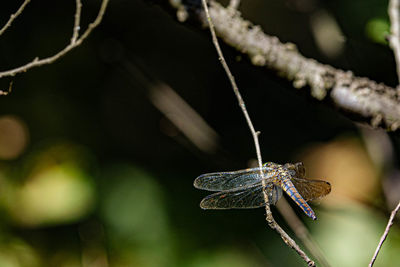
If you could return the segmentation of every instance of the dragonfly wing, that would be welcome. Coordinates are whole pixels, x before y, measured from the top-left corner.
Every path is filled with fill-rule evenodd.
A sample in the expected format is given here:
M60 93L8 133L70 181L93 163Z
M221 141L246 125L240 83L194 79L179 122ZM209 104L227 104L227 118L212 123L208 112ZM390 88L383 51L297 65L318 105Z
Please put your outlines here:
M322 180L311 180L299 178L292 177L291 180L301 196L303 197L305 201L309 201L321 198L325 196L330 193L331 189L331 187L330 183Z
M239 188L246 188L252 185L261 181L260 168L253 168L231 172L219 172L204 174L196 178L194 182L194 187L204 190L213 191L221 191L234 189ZM272 177L272 172L273 168L267 167L263 167L262 170L264 174L264 178L268 179Z
M204 209L241 209L256 208L261 207L266 205L264 197L263 188L262 183L260 182L250 187L224 191L212 194L204 198L201 202L200 207ZM275 204L282 194L281 188L271 183L267 184L267 191L270 203Z

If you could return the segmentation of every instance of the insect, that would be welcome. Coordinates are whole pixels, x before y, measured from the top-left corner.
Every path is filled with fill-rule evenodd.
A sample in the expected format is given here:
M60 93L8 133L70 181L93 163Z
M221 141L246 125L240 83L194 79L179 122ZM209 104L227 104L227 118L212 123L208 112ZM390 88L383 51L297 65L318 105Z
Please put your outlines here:
M282 195L282 190L286 192L290 197L304 212L308 216L316 221L316 215L307 202L313 200L323 197L330 193L331 189L330 183L320 180L311 180L305 179L305 170L304 166L301 162L293 164L289 163L282 165L271 162L267 162L263 166L260 173L260 168L253 168L230 172L219 172L204 174L196 178L194 182L194 187L204 190L218 192L207 196L201 201L200 206L203 209L237 209L258 208L266 205L265 197L267 196L270 204L275 204Z

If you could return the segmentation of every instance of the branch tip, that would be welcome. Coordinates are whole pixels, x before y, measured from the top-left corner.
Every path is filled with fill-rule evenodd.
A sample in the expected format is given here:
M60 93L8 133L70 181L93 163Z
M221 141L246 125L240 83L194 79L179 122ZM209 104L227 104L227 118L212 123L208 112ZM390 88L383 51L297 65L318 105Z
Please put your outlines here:
M76 7L74 25L73 32L70 43L63 49L57 53L52 56L46 58L40 59L35 56L34 60L22 66L6 71L0 72L0 78L14 76L17 74L25 72L33 68L53 63L65 55L73 49L77 47L89 36L93 29L99 25L102 20L105 13L109 0L102 0L101 6L100 6L98 14L95 20L91 23L89 25L85 32L78 38L78 32L80 28L79 24L81 15L81 0L76 0ZM31 0L25 0L24 4L30 1Z
M10 18L7 22L0 30L0 36L8 29L16 18L22 13L26 6L30 1L31 0L25 0L16 12L10 16Z

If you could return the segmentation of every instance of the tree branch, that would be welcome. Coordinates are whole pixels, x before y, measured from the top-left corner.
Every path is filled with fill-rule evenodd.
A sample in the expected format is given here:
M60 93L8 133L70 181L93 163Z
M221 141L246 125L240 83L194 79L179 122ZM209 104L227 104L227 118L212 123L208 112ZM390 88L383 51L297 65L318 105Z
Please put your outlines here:
M399 81L400 83L400 9L400 0L390 0L388 8L388 11L391 23L391 35L389 38L389 42L395 56L397 73ZM392 212L387 225L374 254L369 264L369 267L372 267L383 244L386 239L390 229L393 224L393 222L397 213L400 208L400 201Z
M81 0L76 0L76 6L75 19L74 23L73 34L71 39L71 43L75 43L78 37L80 28L81 11L82 5Z
M259 132L256 132L252 122L245 106L245 104L234 78L224 58L223 54L219 45L217 37L215 32L213 23L208 9L206 0L202 0L203 7L205 11L208 23L212 37L213 43L216 49L221 63L228 77L238 101L240 107L245 117L250 130L252 135L256 150L257 158L261 176L263 176L262 167L262 160L258 138ZM268 225L278 233L286 244L297 252L309 266L315 266L315 264L297 244L276 222L273 217L270 209L269 198L267 193L265 189L266 187L265 181L263 178L262 182L263 188L264 200L266 203L265 207L266 213L266 218Z
M259 66L265 66L276 71L281 76L292 82L295 88L310 87L312 96L319 100L330 99L334 106L346 114L351 114L352 119L365 122L374 127L381 127L389 131L394 131L400 129L400 93L390 87L368 79L354 76L352 72L340 70L305 57L299 53L295 45L290 43L282 44L277 37L266 35L261 28L242 18L239 11L229 8L225 8L215 1L209 0L209 12L214 23L217 35L227 44L248 55L254 65ZM201 18L206 26L206 18Z
M321 266L325 266L326 267L330 266L328 262L317 243L312 237L310 233L302 221L298 217L290 205L285 198L281 198L279 202L278 202L276 206L283 218L296 235L311 254L313 256L317 259Z
M16 13L12 14L7 22L0 30L0 36L9 28L14 20L22 13L26 6L30 1L31 0L25 0Z
M400 83L400 16L399 12L400 6L400 1L398 0L390 0L388 8L388 13L390 18L391 26L391 34L389 37L389 43L394 53L395 57L397 73L397 75Z
M390 218L383 234L378 245L374 254L369 264L369 267L372 267L382 246L384 241L385 241L392 225L393 225L393 222L397 213L400 208L400 201L392 212Z
M76 7L74 24L73 33L71 39L70 44L60 51L54 55L43 59L40 59L37 57L31 62L19 67L6 71L0 72L0 78L14 76L17 74L28 71L32 68L41 66L53 63L59 59L73 49L77 47L89 36L93 29L97 27L100 23L104 15L106 8L108 4L109 0L102 0L101 6L98 14L95 20L91 23L83 34L78 38L78 33L80 28L81 6L81 0L76 0Z

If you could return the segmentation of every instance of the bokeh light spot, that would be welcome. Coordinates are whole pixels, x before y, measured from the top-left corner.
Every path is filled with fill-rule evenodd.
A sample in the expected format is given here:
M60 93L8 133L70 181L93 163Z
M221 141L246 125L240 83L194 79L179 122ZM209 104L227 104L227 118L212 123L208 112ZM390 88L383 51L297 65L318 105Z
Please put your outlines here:
M330 182L332 186L332 192L326 197L321 200L325 203L334 204L340 200L347 199L351 199L359 201L372 201L379 190L378 175L377 171L374 166L365 149L362 145L360 141L354 138L344 138L325 144L313 145L302 155L302 160L305 164L308 178L313 179L322 179Z
M87 213L91 208L94 201L94 191L91 184L85 174L79 169L73 166L67 164L57 166L44 170L29 178L23 186L17 190L17 201L15 206L13 207L12 212L17 221L23 225L34 226L40 225L55 224L77 220Z
M104 174L104 179L107 186L102 189L101 204L101 211L105 225L105 231L111 241L112 247L123 247L125 248L111 258L112 266L173 266L174 256L174 247L167 216L163 199L163 193L161 188L150 174L136 167L122 164L110 167Z
M166 224L165 212L163 209L164 206L161 199L161 190L150 175L142 171L132 167L122 166L112 172L108 172L109 178L114 181L106 189L106 194L103 198L102 210L108 226L112 227L116 234L135 241L144 242L151 242L160 238L165 229Z
M369 20L365 28L366 34L368 38L377 43L386 44L388 43L386 39L386 38L390 33L390 28L389 21L386 20L381 18L374 18L370 20Z
M24 122L19 118L15 116L8 115L6 116L0 116L0 159L10 160L18 157L24 150L28 142L29 136L27 128Z

